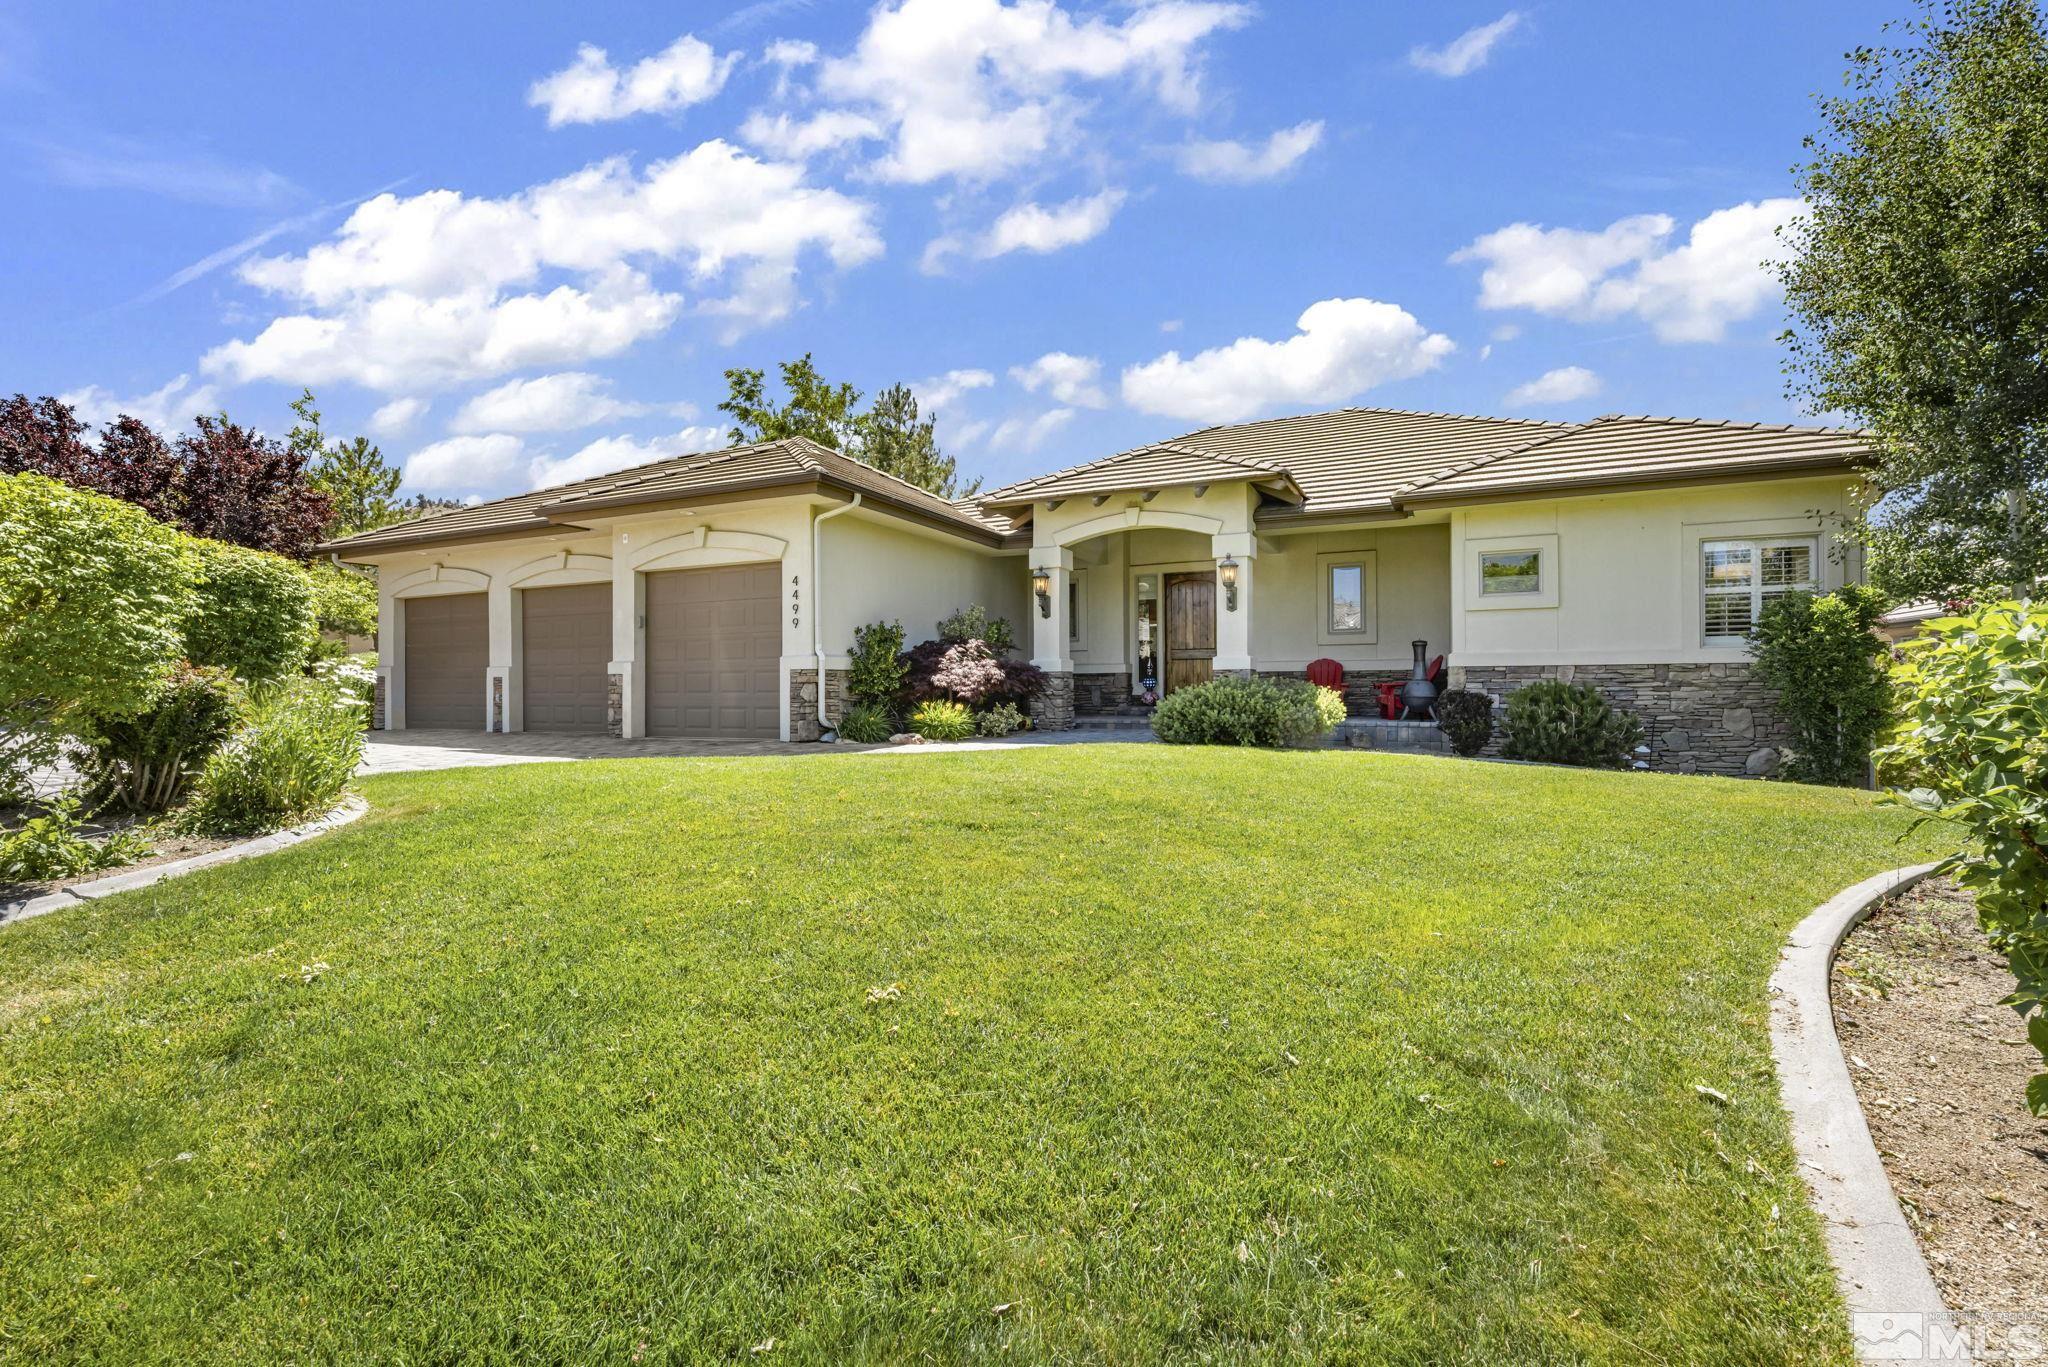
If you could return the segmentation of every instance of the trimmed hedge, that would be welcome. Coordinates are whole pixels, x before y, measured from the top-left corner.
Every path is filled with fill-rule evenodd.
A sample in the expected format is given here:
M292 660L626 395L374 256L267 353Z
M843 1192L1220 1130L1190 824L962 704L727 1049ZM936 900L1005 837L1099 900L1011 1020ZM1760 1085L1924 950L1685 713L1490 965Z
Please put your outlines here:
M1345 700L1337 691L1302 682L1226 677L1175 690L1158 705L1150 722L1156 734L1166 743L1282 747L1306 745L1331 732L1346 716Z

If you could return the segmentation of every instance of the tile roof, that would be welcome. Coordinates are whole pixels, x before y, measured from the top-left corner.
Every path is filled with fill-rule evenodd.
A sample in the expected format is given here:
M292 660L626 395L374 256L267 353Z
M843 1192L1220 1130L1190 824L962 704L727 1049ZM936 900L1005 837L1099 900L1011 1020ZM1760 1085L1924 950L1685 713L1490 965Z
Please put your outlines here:
M1258 514L1266 526L1317 516L1396 515L1408 507L1542 494L1852 468L1868 458L1868 434L1846 429L1611 415L1580 424L1383 409L1347 409L1208 428L1016 483L975 498L948 500L805 438L792 438L680 455L602 476L443 513L323 544L320 551L368 552L576 526L578 517L633 506L686 502L693 497L820 483L868 497L893 511L986 542L1013 536L1033 502L1123 491L1236 481L1251 481L1274 497Z
M1160 442L1011 485L995 493L981 496L982 504L993 507L1023 505L1034 501L1070 498L1136 488L1159 488L1246 480L1278 487L1288 499L1298 501L1301 493L1287 470L1269 461L1248 456L1225 455L1178 442Z
M822 482L868 496L983 539L1008 534L1008 520L963 500L953 502L807 439L798 437L679 455L594 478L496 500L347 537L318 547L323 552L364 552L484 538L511 533L577 527L579 514L594 515L629 506L685 501L695 496Z
M1399 505L1463 502L1481 498L1618 486L1632 486L1852 467L1869 457L1869 434L1847 429L1642 416L1609 415L1544 436L1507 452L1474 460L1424 478L1394 492Z

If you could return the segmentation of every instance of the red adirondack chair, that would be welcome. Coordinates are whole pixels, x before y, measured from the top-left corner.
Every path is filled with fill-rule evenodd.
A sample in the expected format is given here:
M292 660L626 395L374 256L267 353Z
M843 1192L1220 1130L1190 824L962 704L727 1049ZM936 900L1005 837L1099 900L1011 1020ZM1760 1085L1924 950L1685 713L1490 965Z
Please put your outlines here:
M1340 663L1330 658L1322 658L1311 662L1305 671L1308 681L1318 686L1342 691L1344 684L1344 672Z
M1382 717L1387 720L1399 720L1405 711L1400 695L1407 680L1378 682L1375 686ZM1445 656L1439 655L1429 664L1425 677L1442 688Z

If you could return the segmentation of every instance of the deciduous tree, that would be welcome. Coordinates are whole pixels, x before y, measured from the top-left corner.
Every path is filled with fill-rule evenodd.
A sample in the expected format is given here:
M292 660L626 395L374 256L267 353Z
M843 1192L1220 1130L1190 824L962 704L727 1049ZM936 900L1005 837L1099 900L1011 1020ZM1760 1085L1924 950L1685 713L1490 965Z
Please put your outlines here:
M1847 94L1821 100L1823 128L1807 142L1813 157L1801 174L1809 209L1785 231L1792 254L1780 269L1794 323L1787 334L1789 391L1815 411L1844 413L1874 429L1878 461L1867 531L1876 580L1896 597L1951 598L2002 588L2024 592L2048 572L2048 199L2048 32L2034 0L1923 0L1920 17L1886 30L1891 42L1850 53Z

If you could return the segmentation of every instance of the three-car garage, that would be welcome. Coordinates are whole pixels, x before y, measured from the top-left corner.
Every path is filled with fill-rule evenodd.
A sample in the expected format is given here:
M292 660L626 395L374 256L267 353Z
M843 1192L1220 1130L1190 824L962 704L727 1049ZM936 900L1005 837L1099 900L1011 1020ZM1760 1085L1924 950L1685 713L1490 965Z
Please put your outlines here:
M780 564L764 562L654 572L643 575L644 731L650 736L774 740L781 728L783 627L779 600ZM519 715L497 721L532 732L602 733L607 730L613 637L613 585L607 582L516 589L513 598ZM491 643L486 592L466 592L403 599L403 724L409 729L491 730Z

